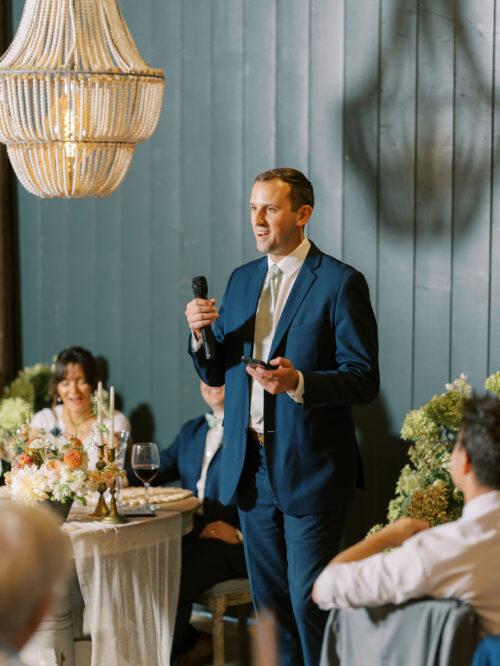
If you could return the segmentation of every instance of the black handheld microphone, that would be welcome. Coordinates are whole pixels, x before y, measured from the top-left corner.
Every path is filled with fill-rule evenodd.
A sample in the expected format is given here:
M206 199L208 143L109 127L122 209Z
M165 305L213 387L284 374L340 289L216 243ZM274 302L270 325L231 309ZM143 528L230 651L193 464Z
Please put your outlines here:
M201 332L206 360L212 360L215 356L215 342L213 332L211 326L209 325L202 328ZM207 299L208 289L207 279L203 276L197 276L192 279L192 290L196 298Z

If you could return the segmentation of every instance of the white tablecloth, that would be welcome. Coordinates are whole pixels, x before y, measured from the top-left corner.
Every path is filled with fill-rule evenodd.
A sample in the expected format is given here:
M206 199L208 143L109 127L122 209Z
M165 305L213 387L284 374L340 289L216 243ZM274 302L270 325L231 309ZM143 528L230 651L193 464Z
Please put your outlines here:
M90 519L80 508L74 508L63 528L70 538L73 548L76 572L86 611L86 622L92 641L92 666L168 666L178 597L181 555L181 535L188 529L191 513L198 504L197 500L192 498L175 503L176 511L158 511L156 517L134 518L127 524L112 526ZM51 616L47 618L23 652L22 659L31 666L42 666L62 663L66 666L74 666L73 635L78 632L78 627L73 627L71 599L76 595L67 593L57 604ZM49 656L55 652L55 661Z

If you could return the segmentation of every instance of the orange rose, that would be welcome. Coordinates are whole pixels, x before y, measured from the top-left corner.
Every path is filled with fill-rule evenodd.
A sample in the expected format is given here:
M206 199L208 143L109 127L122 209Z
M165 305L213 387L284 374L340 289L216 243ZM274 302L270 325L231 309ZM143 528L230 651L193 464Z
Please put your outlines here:
M60 460L56 458L51 458L46 461L45 465L48 470L53 471L57 470L60 465Z
M71 449L65 453L64 458L64 462L70 470L75 470L82 466L83 461L83 457L82 452L77 449Z

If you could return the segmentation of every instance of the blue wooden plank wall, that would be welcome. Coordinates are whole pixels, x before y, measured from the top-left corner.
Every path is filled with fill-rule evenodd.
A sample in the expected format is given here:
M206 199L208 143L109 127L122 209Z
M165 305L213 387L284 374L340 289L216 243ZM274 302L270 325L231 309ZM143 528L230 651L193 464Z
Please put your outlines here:
M139 438L153 436L165 447L183 421L200 412L201 404L186 347L185 307L193 274L207 274L212 294L220 299L231 268L256 256L247 217L248 194L255 173L276 164L296 166L308 172L317 190L317 205L309 235L325 250L359 267L367 275L380 326L382 389L379 401L357 413L368 485L356 502L358 531L380 518L405 452L397 436L404 413L440 390L449 379L464 371L479 388L488 372L500 369L500 200L497 92L499 7L493 0L120 0L125 17L143 55L152 65L164 68L168 82L164 108L156 136L138 149L124 186L108 200L41 201L18 187L22 289L22 344L24 364L47 359L66 345L83 344L108 361L110 379L117 387ZM23 2L12 0L17 24Z

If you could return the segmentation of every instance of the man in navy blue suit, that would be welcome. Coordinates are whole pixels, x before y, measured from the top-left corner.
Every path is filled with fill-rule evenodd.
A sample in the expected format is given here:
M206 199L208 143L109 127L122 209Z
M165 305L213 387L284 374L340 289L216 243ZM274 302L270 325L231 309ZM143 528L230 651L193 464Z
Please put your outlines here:
M257 610L270 609L276 620L280 665L318 664L326 615L310 601L315 578L338 549L348 503L352 497L360 469L351 405L368 403L376 397L379 387L377 328L364 276L352 267L322 252L304 236L304 228L313 213L314 197L312 185L302 173L288 167L264 172L256 177L250 197L250 217L258 251L267 256L237 268L230 277L219 311L213 299L193 299L187 306L186 315L191 332L190 351L200 377L209 385L225 384L227 394L221 462L221 502L228 503L237 499L250 581ZM215 358L206 360L200 340L200 329L212 324L215 338ZM242 363L242 356L259 358L273 367L267 368Z
M181 579L172 653L173 662L178 666L202 664L206 662L211 653L211 639L195 630L190 624L193 601L204 591L217 583L234 578L247 577L237 508L233 506L224 506L219 501L219 485L221 466L220 448L223 436L224 400L224 386L210 387L200 381L200 393L212 412L193 419L184 424L172 444L161 452L159 471L152 484L161 485L179 479L183 488L189 489L202 501L202 511L194 516L194 529L183 538L182 553ZM136 482L132 472L129 476L131 482Z

